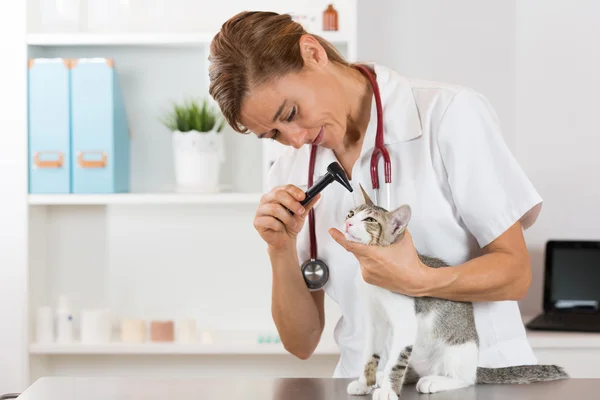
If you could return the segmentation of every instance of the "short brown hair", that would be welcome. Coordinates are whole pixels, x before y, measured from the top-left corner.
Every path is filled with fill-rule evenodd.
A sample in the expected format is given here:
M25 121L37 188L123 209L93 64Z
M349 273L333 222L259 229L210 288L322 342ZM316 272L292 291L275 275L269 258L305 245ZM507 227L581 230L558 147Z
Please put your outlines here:
M237 132L246 133L247 129L240 122L241 107L244 99L252 86L258 86L291 72L299 72L304 65L299 46L301 36L308 33L300 24L292 20L291 15L262 11L244 11L226 21L211 42L209 60L211 64L209 70L210 81L209 93L217 103L230 126ZM312 35L324 48L330 60L345 65L349 65L333 45L318 35Z

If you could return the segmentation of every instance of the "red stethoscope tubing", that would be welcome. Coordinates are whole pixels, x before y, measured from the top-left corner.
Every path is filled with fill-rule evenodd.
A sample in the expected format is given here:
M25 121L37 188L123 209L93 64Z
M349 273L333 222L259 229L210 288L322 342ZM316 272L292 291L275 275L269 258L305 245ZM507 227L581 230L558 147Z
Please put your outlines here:
M367 76L372 86L376 103L377 115L377 126L375 143L375 147L371 157L370 166L370 170L373 189L379 189L378 166L379 158L383 156L384 162L385 183L391 183L391 163L388 151L384 146L383 137L383 127L382 118L383 114L381 101L381 97L378 85L375 78L369 69L361 65L352 65ZM315 228L314 208L309 211L310 251L310 257L313 261L317 259L317 248ZM308 179L308 187L313 186L313 181L316 157L317 150L317 146L313 145L311 148Z
M310 257L313 261L317 259L317 249L315 227L314 206L309 212L309 218L310 242ZM313 145L311 148L310 161L309 168L308 185L309 189L313 184L313 180L315 164L317 150L317 146Z

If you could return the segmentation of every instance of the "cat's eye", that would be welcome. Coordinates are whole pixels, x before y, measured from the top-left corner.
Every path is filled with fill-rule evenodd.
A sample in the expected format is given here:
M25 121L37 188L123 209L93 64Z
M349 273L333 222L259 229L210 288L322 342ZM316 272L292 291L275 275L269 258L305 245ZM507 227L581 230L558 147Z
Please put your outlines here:
M346 218L349 219L347 218L352 218L354 216L354 212L352 211L350 211L347 216Z
M370 217L366 217L366 218L362 220L365 222L377 222L374 218Z

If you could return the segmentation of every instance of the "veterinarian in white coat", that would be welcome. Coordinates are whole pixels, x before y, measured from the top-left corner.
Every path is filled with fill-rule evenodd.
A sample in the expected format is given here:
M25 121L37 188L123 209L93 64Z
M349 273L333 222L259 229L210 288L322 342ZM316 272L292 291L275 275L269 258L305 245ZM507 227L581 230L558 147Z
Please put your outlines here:
M539 213L542 200L515 160L504 142L495 113L484 97L471 90L454 86L410 80L385 67L375 65L384 111L384 142L390 154L393 172L391 199L394 207L409 203L412 209L409 231L415 246L420 252L441 258L463 271L441 278L439 292L434 288L422 294L416 286L414 295L428 295L459 300L475 300L474 309L476 325L480 336L480 366L493 367L537 363L526 336L516 301L486 301L486 297L503 297L502 293L486 293L488 289L473 290L479 279L486 279L486 268L499 268L494 262L488 265L483 261L471 267L463 265L473 258L484 254L483 249L519 221L524 229L530 227ZM329 265L331 277L324 290L339 306L343 315L335 329L335 338L341 350L341 356L334 377L356 377L361 373L364 329L364 305L353 282L356 274L362 272L356 256L334 241L328 229L333 227L342 231L347 211L363 202L358 182L374 200L370 176L370 156L374 143L377 117L374 102L361 156L352 169L353 193L334 183L325 190L315 208L316 233L319 257ZM306 190L310 145L299 149L287 148L271 169L269 187L292 184ZM318 179L336 157L330 149L319 148L316 159L314 182ZM297 242L299 262L309 258L308 224L304 225ZM385 185L382 185L381 200L386 198ZM383 168L380 168L380 182L384 182ZM395 289L390 281L390 291Z
M381 92L384 126L384 143L390 154L392 169L391 199L392 209L406 203L412 207L412 217L404 241L383 252L381 248L370 247L370 252L345 240L342 233L347 212L363 202L359 182L374 200L370 174L370 158L374 145L377 120L376 108L369 82L350 66L345 66L324 43L303 34L298 43L305 72L288 74L244 94L241 111L230 107L240 94L225 81L218 81L221 66L238 59L219 43L212 49L214 67L211 92L232 124L237 121L261 138L271 138L289 146L270 169L269 192L264 195L256 213L255 226L267 244L273 272L273 316L286 349L302 359L309 358L320 340L324 322L323 299L324 293L338 304L343 316L337 323L334 334L342 355L334 372L334 377L358 377L363 369L365 307L354 281L358 273L368 282L410 296L430 296L474 302L475 321L480 338L479 366L492 367L538 363L527 340L516 300L525 296L531 280L529 260L522 231L534 224L543 201L505 144L497 117L488 101L471 89L445 84L408 79L383 66L372 65ZM316 157L314 181L318 180L332 161L339 161L346 171L355 190L351 193L337 183L327 186L314 206L318 255L330 268L330 278L323 291L308 292L298 266L309 258L309 225L298 211L302 191L307 189L311 144L319 145ZM263 24L266 45L286 46L276 41L278 29L293 29L275 17L253 15L253 27ZM444 259L452 268L432 269L423 266L416 256L416 251ZM253 51L254 42L240 43L239 52L248 51L248 62L266 62L268 51ZM221 39L234 43L239 33L244 31L243 22L238 22L238 33L223 31ZM380 182L384 182L384 171L380 161ZM291 217L283 206L298 213ZM380 199L387 199L384 184ZM243 71L234 82L243 82Z

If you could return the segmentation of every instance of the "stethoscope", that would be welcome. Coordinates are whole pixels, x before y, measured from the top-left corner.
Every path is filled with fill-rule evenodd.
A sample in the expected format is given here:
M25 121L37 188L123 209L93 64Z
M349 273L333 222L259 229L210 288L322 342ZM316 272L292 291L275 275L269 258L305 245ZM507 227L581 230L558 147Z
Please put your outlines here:
M390 188L391 180L391 163L389 154L384 145L383 138L383 114L381 102L381 97L378 85L375 78L369 69L361 65L353 65L356 68L367 76L372 86L376 103L377 117L377 126L375 143L375 147L370 159L370 171L373 188L375 192L377 204L379 204L379 183L378 168L379 158L383 156L384 164L385 181L387 188L387 209L390 209L391 199L391 192ZM309 212L308 218L309 228L310 252L310 258L301 265L301 269L304 280L307 286L310 291L316 291L322 289L329 280L329 268L323 261L318 259L315 226L314 207ZM313 184L313 179L317 149L315 144L311 148L308 176L308 187L310 188Z

